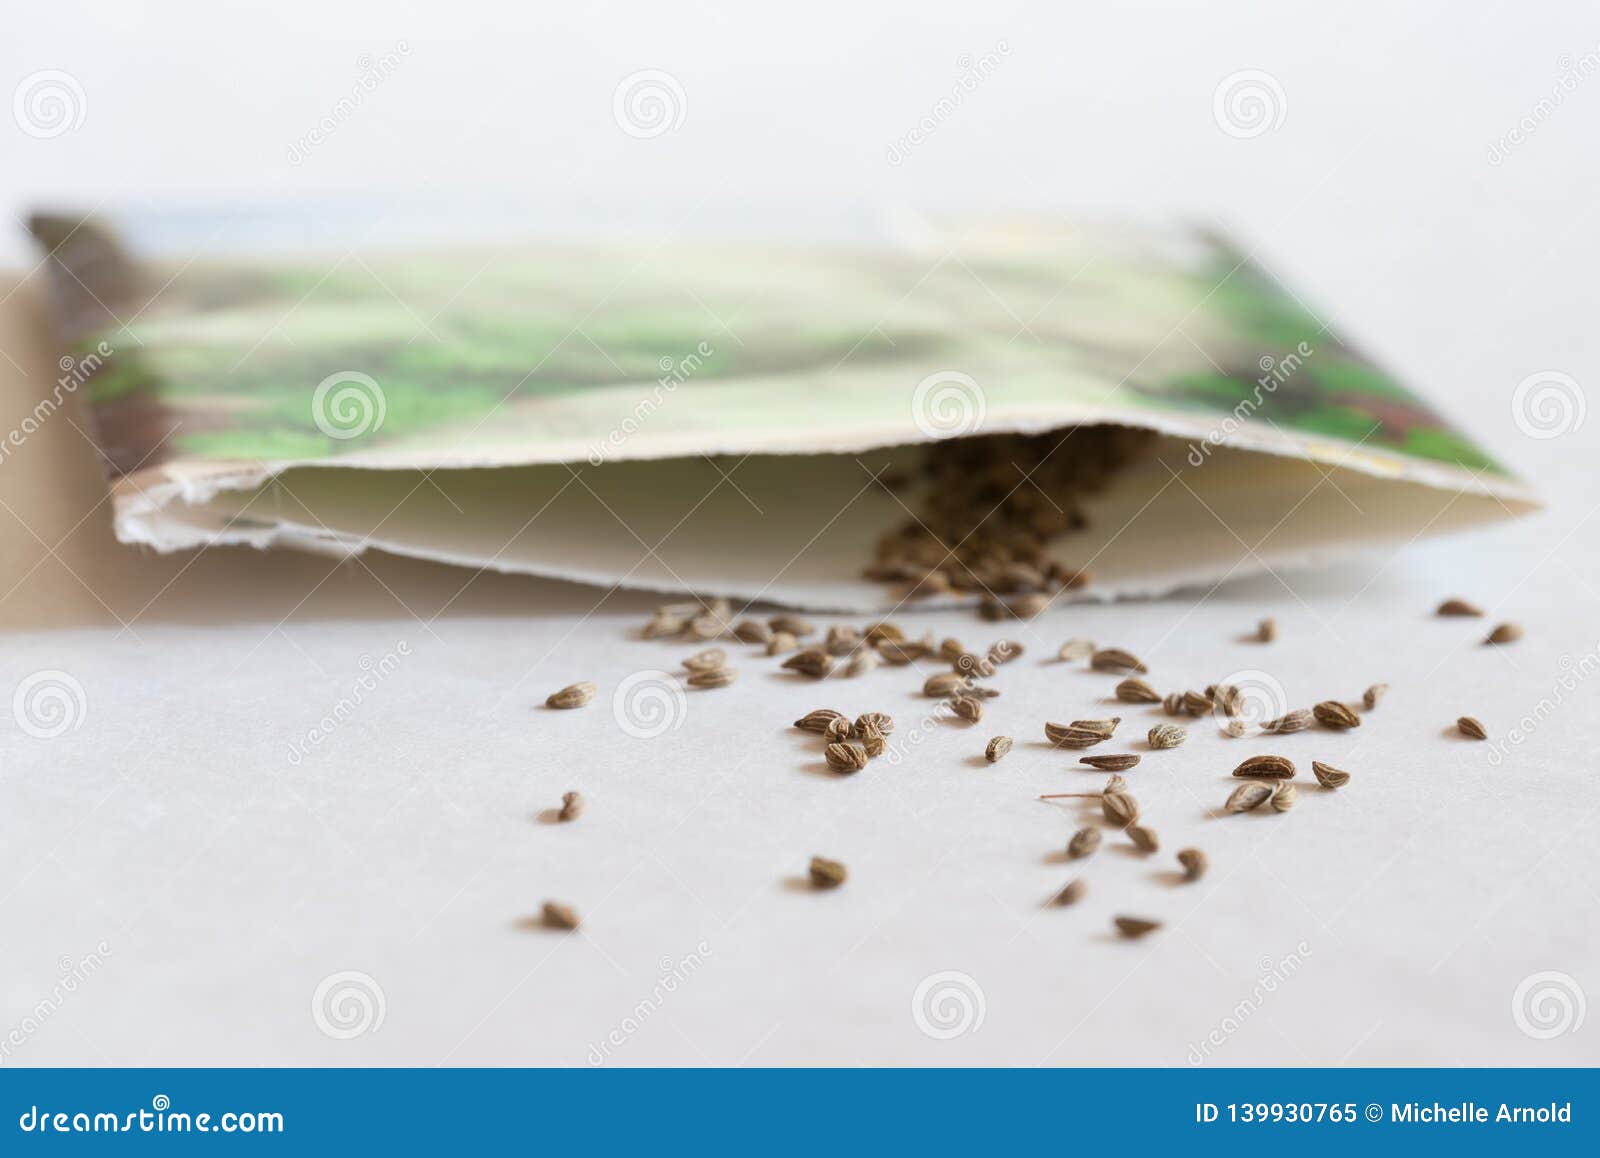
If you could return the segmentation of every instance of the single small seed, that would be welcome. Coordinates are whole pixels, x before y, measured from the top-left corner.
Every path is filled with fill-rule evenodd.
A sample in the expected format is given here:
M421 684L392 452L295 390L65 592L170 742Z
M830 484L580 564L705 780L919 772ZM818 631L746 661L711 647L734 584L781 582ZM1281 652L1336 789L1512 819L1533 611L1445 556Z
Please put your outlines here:
M1361 719L1345 704L1331 700L1317 703L1312 710L1316 721L1326 727L1341 730L1360 727Z
M1155 831L1147 827L1139 825L1132 825L1127 828L1127 834L1132 842L1142 853L1153 853L1159 850L1159 840Z
M794 722L794 727L806 731L820 733L826 732L833 721L843 718L843 714L835 710L823 708L812 711Z
M931 698L942 698L966 690L969 682L966 677L955 672L942 672L929 677L924 683L923 694Z
M642 634L644 639L669 638L682 634L688 622L684 617L659 613L646 624Z
M1076 720L1072 722L1071 727L1077 729L1094 732L1105 738L1111 738L1122 717L1112 717L1107 719L1096 719Z
M1005 607L1010 615L1018 619L1031 620L1048 609L1052 601L1052 597L1043 593L1030 593L1011 600Z
M1140 761L1140 757L1135 754L1117 754L1113 755L1099 755L1080 758L1079 763L1104 771L1120 771L1134 768Z
M1102 811L1107 821L1119 827L1125 827L1136 822L1139 816L1139 807L1134 797L1123 791L1103 793L1101 797Z
M724 687L734 682L737 676L736 668L718 667L696 672L689 676L686 682L691 688L706 689Z
M1010 640L1001 640L990 647L987 657L992 664L998 665L1010 662L1020 657L1025 652L1022 643Z
M950 708L958 717L970 723L977 723L983 717L983 704L977 699L970 696L955 696L949 702Z
M1281 716L1263 723L1261 727L1264 731L1281 734L1295 733L1310 728L1315 721L1312 711L1305 709L1294 709Z
M1296 770L1294 763L1285 757L1277 755L1257 755L1246 759L1237 766L1233 772L1233 776L1243 778L1288 780L1295 776Z
M1169 749L1181 745L1187 739L1187 733L1184 728L1171 724L1160 724L1150 729L1147 738L1151 747L1155 749Z
M873 726L869 724L860 730L859 737L866 755L870 758L877 758L885 753L887 746L886 740L883 733Z
M862 648L851 657L845 668L845 676L850 677L857 677L868 673L877 668L882 661L878 652L870 648Z
M1271 643L1277 638L1277 627L1275 619L1269 617L1259 621L1257 628L1257 640L1262 643Z
M1084 828L1075 833L1068 843L1067 854L1071 859L1079 859L1091 855L1099 848L1102 838L1100 831L1094 828Z
M1350 774L1320 761L1312 761L1312 770L1319 784L1323 787L1329 789L1337 789L1346 785L1350 779Z
M903 629L891 622L885 621L869 625L863 634L866 643L877 645L887 642L904 642L907 638Z
M1167 695L1163 701L1163 708L1168 715L1179 715L1185 711L1185 700L1184 693L1174 692Z
M1080 900L1086 893L1086 883L1080 878L1070 882L1056 895L1055 902L1061 906L1070 906Z
M1274 811L1281 813L1286 812L1293 808L1297 800L1297 787L1291 783L1280 783L1271 798L1271 805Z
M1365 708L1370 711L1376 707L1389 688L1388 684L1378 683L1367 688L1363 695L1363 703Z
M1437 609L1436 614L1440 616L1453 617L1482 617L1484 613L1479 607L1465 600L1458 598L1450 598L1441 603Z
M1090 667L1096 670L1119 672L1131 671L1145 674L1149 668L1135 656L1124 650L1116 648L1108 648L1095 651L1090 658Z
M1524 633L1522 627L1518 624L1507 622L1499 625L1493 629L1483 642L1495 645L1511 643L1520 640Z
M1093 730L1047 722L1044 729L1046 738L1054 745L1075 749L1084 749L1103 742L1110 737L1103 733Z
M947 637L939 644L938 651L939 657L946 662L954 662L966 653L966 649L960 641L952 637Z
M1207 694L1211 696L1215 707L1220 707L1224 714L1230 717L1238 715L1242 707L1243 701L1243 696L1239 689L1232 685L1225 685L1210 689Z
M555 901L545 901L542 910L542 920L544 925L549 928L565 930L573 930L579 928L580 920L576 912L571 906Z
M824 646L826 651L833 656L847 656L854 652L861 644L860 634L855 627L843 625L836 625L829 628L826 634Z
M1475 740L1483 741L1488 738L1486 729L1480 721L1473 717L1463 716L1457 720L1458 730L1463 734Z
M1001 695L1000 691L991 687L976 684L972 684L966 688L962 694L979 699L992 699Z
M888 663L898 666L908 664L927 655L930 650L929 645L922 641L903 641L885 640L877 644L877 653Z
M1234 718L1228 720L1226 724L1223 728L1224 733L1231 738L1239 738L1245 735L1248 729L1247 725L1242 719Z
M867 756L862 748L853 744L834 742L827 745L825 752L826 761L833 771L843 774L850 774L861 771L867 765Z
M750 618L744 618L735 623L733 630L734 636L742 642L749 643L764 644L769 643L774 634L773 630L763 621Z
M1120 682L1115 689L1116 698L1124 702L1137 703L1161 703L1162 697L1147 682L1136 677L1130 677Z
M996 763L1011 751L1014 742L1010 736L996 736L990 740L985 751L985 758L990 763Z
M577 819L583 812L585 805L584 799L577 791L570 791L563 794L562 799L562 806L558 813L558 820L565 822Z
M1096 649L1092 641L1080 638L1073 638L1063 644L1058 651L1058 659L1062 661L1074 661L1087 658L1093 654Z
M858 716L855 722L855 728L859 732L870 726L886 736L895 730L894 720L888 714L880 712L867 712Z
M720 637L728 632L728 625L725 619L711 612L694 617L688 625L688 633L695 638L708 640Z
M1119 774L1113 773L1108 779L1102 791L1105 793L1120 792L1125 792L1127 788L1127 780Z
M833 889L844 883L847 878L847 869L841 862L818 856L814 856L810 861L809 874L812 885L818 889Z
M833 671L834 660L819 648L807 648L793 655L781 665L785 669L816 679L824 678Z
M829 723L823 734L825 740L829 743L841 743L850 737L855 730L848 718L842 716Z
M1148 919L1128 916L1118 916L1114 918L1114 925L1122 936L1131 939L1136 939L1144 936L1160 927L1160 922Z
M1185 880L1192 882L1201 879L1204 875L1208 867L1208 859L1203 851L1193 848L1181 849L1175 856L1183 869Z
M787 632L774 632L766 647L766 655L773 656L785 654L796 649L798 642L795 636Z
M1255 809L1268 800L1272 794L1272 789L1269 785L1256 781L1251 781L1236 788L1228 797L1223 808L1229 813L1241 813Z
M781 614L769 618L768 624L774 632L781 632L789 634L799 639L815 633L815 627L807 620L799 616L788 614Z
M546 701L548 707L556 709L571 709L583 706L591 702L597 691L595 683L588 681L582 681L568 686L549 696Z
M985 657L972 653L965 653L952 662L956 672L965 676L975 676L981 678L988 678L994 676L996 672L996 665Z
M1198 717L1209 713L1212 708L1212 697L1208 694L1192 691L1185 691L1183 695L1184 710L1191 716Z

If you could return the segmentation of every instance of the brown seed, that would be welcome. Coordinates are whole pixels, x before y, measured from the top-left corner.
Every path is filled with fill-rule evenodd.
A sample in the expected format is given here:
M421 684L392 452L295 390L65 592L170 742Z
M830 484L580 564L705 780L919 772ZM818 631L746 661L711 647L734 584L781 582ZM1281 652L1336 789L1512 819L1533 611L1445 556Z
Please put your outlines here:
M1296 775L1295 765L1287 758L1276 755L1257 755L1244 760L1234 769L1233 776L1241 778L1288 780Z
M1063 644L1058 651L1058 659L1062 661L1072 661L1087 658L1093 654L1096 649L1092 641L1086 639L1074 638Z
M953 667L956 673L969 677L989 678L996 674L996 665L986 658L972 653L966 653L956 659L953 663Z
M1315 719L1312 711L1305 709L1294 709L1284 715L1262 723L1263 731L1281 734L1287 734L1302 731L1311 727Z
M1481 609L1465 600L1457 598L1450 598L1441 603L1437 609L1436 614L1440 616L1477 617L1482 617L1484 613Z
M1092 828L1084 828L1075 833L1068 843L1067 854L1071 859L1079 859L1091 855L1099 848L1102 838L1099 830Z
M826 651L833 656L848 656L861 645L860 634L855 627L843 625L836 625L829 628L826 634L824 646Z
M580 920L576 912L571 906L555 901L545 901L542 910L542 920L544 925L549 928L564 930L576 930L579 926Z
M1171 724L1160 724L1150 729L1147 737L1149 745L1155 749L1170 749L1180 745L1187 739L1187 732L1181 727Z
M820 733L825 732L833 721L844 718L842 713L832 709L817 709L807 714L794 722L794 727L806 731Z
M1127 788L1127 780L1119 774L1113 773L1108 779L1102 791L1105 793L1120 792L1125 792Z
M1337 789L1346 785L1350 779L1350 774L1320 761L1312 761L1312 770L1318 782L1322 787L1330 789Z
M880 653L870 648L862 648L851 657L846 666L844 674L848 677L857 677L868 673L877 668L881 662Z
M768 644L775 633L765 622L750 618L744 618L735 623L733 630L735 637L744 643Z
M1000 691L991 687L973 684L966 688L962 694L979 699L992 699L1001 695Z
M969 681L963 676L955 672L942 672L929 677L923 687L923 695L932 698L941 698L964 691L968 686Z
M774 632L781 632L786 633L798 639L815 633L815 627L807 620L799 616L790 614L781 614L769 618L768 624Z
M887 747L886 740L882 732L870 724L860 730L860 738L865 754L870 758L876 758L884 754Z
M571 709L583 706L591 702L597 691L596 685L589 681L582 681L568 686L548 697L546 703L548 707L556 709Z
M1135 656L1124 650L1116 648L1108 648L1095 651L1090 658L1090 667L1096 670L1119 672L1131 671L1145 674L1149 668Z
M1212 699L1210 695L1192 691L1186 691L1183 695L1184 710L1191 716L1198 717L1209 713L1212 708Z
M1080 758L1079 763L1104 771L1120 771L1134 768L1140 761L1140 757L1135 754L1117 754L1113 755L1099 755Z
M735 669L724 667L716 668L694 672L686 681L690 688L706 689L724 687L729 685L735 681L737 674Z
M985 758L990 763L996 763L1011 751L1014 742L1011 737L1002 735L992 738L985 749Z
M970 723L977 723L983 717L983 706L979 700L970 696L956 696L949 701L950 708L958 717Z
M669 638L682 634L688 623L687 619L681 616L658 613L646 625L642 633L644 639Z
M1208 694L1212 699L1214 707L1219 707L1225 715L1232 717L1238 714L1241 708L1243 700L1242 694L1237 687L1230 685L1224 685L1208 690Z
M564 822L575 820L582 814L586 803L583 798L577 791L570 791L563 794L562 799L562 806L558 813L558 820Z
M993 664L998 665L1010 662L1020 657L1025 652L1022 643L1010 640L1002 640L991 646L987 654L988 660Z
M867 712L858 716L855 722L855 727L858 732L868 727L872 727L884 735L891 734L895 728L894 720L888 714L880 712Z
M826 761L832 770L841 774L852 774L866 768L867 758L865 751L860 746L839 742L827 744L825 752Z
M1269 617L1259 620L1256 637L1259 642L1270 643L1277 638L1277 627L1275 619Z
M810 861L809 874L812 885L818 889L833 889L844 883L848 875L846 867L840 862L815 855Z
M1136 677L1130 677L1120 682L1115 689L1116 698L1124 702L1137 703L1161 703L1162 697L1147 682Z
M1286 812L1293 808L1297 800L1297 787L1291 783L1279 783L1271 799L1271 806L1274 811L1281 813Z
M1056 895L1055 903L1061 906L1070 906L1080 900L1086 894L1086 883L1081 879L1075 879L1070 882Z
M1208 867L1208 859L1202 850L1191 848L1181 850L1176 854L1176 858L1184 871L1184 876L1187 881L1196 881L1203 877Z
M1072 722L1071 728L1093 732L1100 735L1104 738L1111 738L1122 717L1112 717L1107 719L1096 719L1076 720Z
M1488 739L1487 732L1483 724L1474 717L1464 716L1457 719L1457 727L1462 734L1479 741Z
M1524 633L1522 627L1518 624L1507 622L1499 625L1493 629L1483 642L1496 645L1512 643L1521 639Z
M1136 939L1144 936L1160 927L1160 922L1148 919L1126 916L1116 916L1114 920L1115 927L1125 938Z
M1241 813L1255 809L1268 800L1272 794L1272 788L1267 784L1257 781L1251 781L1237 787L1228 797L1223 808L1229 813Z
M694 617L688 625L688 633L692 636L699 639L714 639L728 633L729 626L725 619L711 612Z
M816 679L824 678L833 671L834 661L825 652L817 648L807 648L793 655L781 665L785 669Z
M897 625L891 622L884 621L870 625L864 632L864 638L867 643L877 645L887 642L904 642L907 638L904 631Z
M1158 851L1159 841L1157 834L1150 828L1139 825L1132 825L1127 828L1127 834L1132 842L1141 852L1152 853Z
M1011 616L1024 620L1033 619L1048 609L1052 600L1052 596L1042 593L1031 593L1013 599L1005 607Z
M1371 686L1363 693L1363 705L1369 711L1375 708L1389 688L1389 685L1380 683Z
M1163 708L1168 715L1179 715L1185 711L1185 700L1184 693L1175 692L1167 695L1163 701Z
M1228 737L1232 738L1240 738L1246 734L1248 727L1244 721L1235 717L1234 719L1229 719L1223 730Z
M1139 815L1139 807L1134 797L1123 791L1102 793L1101 802L1103 815L1107 821L1119 827L1125 827L1135 822Z
M826 741L830 743L841 743L850 737L854 732L854 728L848 718L842 716L829 723L823 734Z
M926 656L930 650L929 644L922 641L900 641L886 640L877 644L878 654L887 662L894 665L904 665Z
M796 637L786 632L774 632L765 649L766 655L773 656L785 654L794 650L799 645Z
M1056 746L1078 749L1091 747L1106 740L1108 736L1100 732L1076 727L1047 722L1044 729L1047 740Z
M1316 721L1326 727L1342 730L1359 727L1361 723L1360 718L1345 704L1331 700L1317 703L1312 710Z
M949 636L941 642L938 649L938 656L946 662L954 662L966 653L966 649L959 640Z

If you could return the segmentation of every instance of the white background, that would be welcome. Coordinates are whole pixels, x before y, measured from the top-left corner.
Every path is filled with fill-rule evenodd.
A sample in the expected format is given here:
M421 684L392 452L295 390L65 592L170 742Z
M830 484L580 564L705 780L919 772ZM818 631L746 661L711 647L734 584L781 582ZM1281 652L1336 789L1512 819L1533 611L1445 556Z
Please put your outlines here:
M900 765L834 781L787 722L814 705L918 713L905 672L825 689L797 685L751 659L734 689L693 695L675 732L639 741L617 729L608 697L629 672L673 665L680 649L632 637L646 600L400 562L229 555L157 560L113 544L94 453L72 422L53 421L0 466L0 681L9 691L40 670L66 671L85 693L72 731L45 741L0 718L0 1037L21 1026L4 1063L577 1063L651 997L662 967L697 952L704 963L609 1053L614 1063L1176 1064L1233 1016L1208 1064L1572 1063L1596 1060L1597 1013L1577 1025L1577 997L1600 994L1591 681L1559 684L1600 647L1594 460L1600 417L1537 440L1516 423L1511 393L1529 375L1558 370L1591 390L1600 377L1594 316L1597 75L1586 76L1547 114L1535 109L1600 41L1600 22L1586 5L987 6L979 24L951 5L811 5L800 11L627 4L549 16L497 4L408 17L393 5L29 6L0 45L0 96L44 68L67 71L82 89L81 124L45 140L0 117L0 203L18 215L39 202L140 209L495 191L552 205L550 229L604 205L664 221L723 212L786 223L889 207L1179 212L1236 226L1331 320L1416 384L1545 496L1549 510L1513 525L1310 574L1287 574L1148 604L1068 610L1016 630L1029 647L978 730L941 729ZM1070 634L1141 651L1163 686L1198 686L1245 667L1269 669L1297 702L1395 685L1359 733L1293 736L1284 750L1349 767L1355 782L1280 817L1208 818L1238 754L1264 748L1205 730L1134 772L1141 801L1168 845L1154 862L1108 847L1084 868L1091 898L1071 912L1040 908L1071 871L1058 857L1074 820L1031 796L1095 781L1035 744L1041 720L1099 713L1108 680L1039 662ZM54 379L31 257L14 222L0 331L7 430ZM684 91L683 124L652 140L624 134L612 114L618 82L642 68L669 71ZM1282 89L1282 123L1248 140L1222 132L1212 110L1218 83L1244 68L1268 71ZM347 1041L321 1032L311 1004L321 981L359 969L382 991L383 1021ZM951 970L985 1012L949 1041L922 1032L911 1007L920 982ZM361 58L405 42L402 65L298 165L290 150L353 87ZM411 652L347 722L297 766L287 749L402 640ZM1004 62L898 166L886 154L957 85L960 63L1005 44ZM1429 617L1439 598L1459 592L1530 629L1514 650L1476 647L1480 624ZM1569 1003L1546 1040L1520 1029L1512 999L1526 978L1552 970ZM1501 765L1446 728L1469 711L1503 740L1524 714L1541 718ZM792 887L814 851L848 860L853 880L830 896ZM601 701L561 717L532 709L548 691L579 677L601 682ZM1207 848L1216 867L1202 886L1171 884L1169 851L1185 843ZM550 895L584 911L584 934L565 938L527 924ZM1167 931L1135 945L1107 935L1113 912L1161 916ZM593 801L578 825L553 827L539 817L573 786ZM100 969L55 1002L60 967L105 943ZM996 769L974 764L984 738L1005 730L1020 743ZM1000 634L963 615L927 623L984 644ZM1263 995L1263 965L1293 952L1304 967ZM1271 650L1238 639L1264 613L1283 625ZM1490 152L1522 121L1533 129L1495 165Z

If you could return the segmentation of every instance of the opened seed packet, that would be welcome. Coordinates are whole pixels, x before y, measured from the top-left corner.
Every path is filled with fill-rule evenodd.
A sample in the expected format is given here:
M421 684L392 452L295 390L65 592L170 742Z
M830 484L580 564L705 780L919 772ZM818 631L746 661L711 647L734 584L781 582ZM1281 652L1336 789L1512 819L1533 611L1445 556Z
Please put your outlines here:
M822 244L656 238L643 241L372 239L341 247L310 228L252 232L226 216L146 223L39 214L31 229L50 257L66 379L87 394L113 489L117 537L165 552L231 544L345 554L374 549L472 567L852 612L964 600L1037 607L1043 599L1152 594L1483 523L1531 509L1533 496L1432 406L1361 353L1227 238L1189 229L1029 221L970 222L898 238Z

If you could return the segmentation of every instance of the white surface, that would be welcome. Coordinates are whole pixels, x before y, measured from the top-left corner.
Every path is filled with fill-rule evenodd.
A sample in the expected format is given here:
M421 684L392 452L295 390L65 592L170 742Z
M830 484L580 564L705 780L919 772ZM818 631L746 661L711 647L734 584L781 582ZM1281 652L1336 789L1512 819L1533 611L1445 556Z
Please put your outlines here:
M1582 10L1524 9L1513 24L1436 5L1356 11L1286 4L1268 11L1081 14L1017 6L985 26L860 10L771 27L755 14L693 20L655 8L572 27L453 16L447 35L331 12L349 41L305 45L303 21L228 33L228 52L183 25L116 30L67 6L28 12L29 33L0 44L0 76L67 68L88 95L85 123L53 141L0 129L0 191L13 206L44 193L129 201L346 192L431 181L596 194L849 204L865 199L1197 209L1229 216L1339 325L1421 384L1551 500L1540 517L1312 575L1285 574L1151 604L1077 608L1009 631L1029 644L980 729L942 728L898 765L835 781L788 722L810 706L889 710L907 728L923 702L904 671L816 688L742 659L739 685L688 697L681 728L648 742L618 729L607 697L630 672L671 665L687 649L631 638L647 600L391 560L346 564L284 556L149 557L111 543L93 451L60 414L0 464L0 618L17 630L0 650L0 687L60 669L84 688L81 726L49 741L0 724L0 1038L51 994L60 960L109 946L103 962L4 1062L577 1063L650 996L661 966L707 946L703 966L612 1052L615 1063L1175 1063L1251 996L1265 959L1302 951L1305 964L1211 1053L1215 1063L1592 1063L1599 1022L1541 1041L1518 1030L1511 999L1524 978L1553 969L1600 996L1592 677L1557 690L1600 642L1594 466L1599 419L1547 441L1522 435L1510 407L1516 384L1545 369L1600 381L1594 324L1593 127L1600 82L1589 77L1498 167L1484 157L1596 38ZM1388 680L1395 690L1357 733L1293 735L1272 747L1348 767L1357 779L1339 795L1307 790L1288 816L1208 819L1234 760L1267 745L1201 733L1130 775L1167 848L1151 863L1108 846L1083 868L1092 895L1075 911L1039 907L1074 870L1054 860L1074 820L1033 795L1099 781L1036 743L1043 720L1101 713L1110 679L1037 662L1069 634L1118 643L1145 655L1161 687L1204 684L1246 666L1272 672L1298 703ZM53 377L27 290L0 309L5 430L14 426ZM299 168L284 151L351 81L351 58L406 37L414 50L400 71ZM682 128L650 142L617 132L610 100L619 77L648 66L678 74L690 101ZM1253 141L1224 136L1210 117L1213 88L1242 67L1272 70L1288 97L1285 123ZM982 53L1002 37L1013 55L903 166L886 165L884 149L950 88L958 53ZM369 973L385 994L382 1028L346 1041L321 1033L310 1009L319 981L344 969ZM910 1004L922 979L951 969L973 977L985 997L982 1026L948 1041L920 1032ZM288 749L400 640L413 652L297 767ZM1529 628L1515 649L1476 647L1481 624L1427 615L1442 595L1464 594ZM1465 711L1502 736L1524 714L1542 718L1503 764L1444 730ZM816 851L847 860L853 880L835 895L790 886ZM545 897L568 899L587 917L581 937L525 927ZM602 701L561 715L532 708L552 689L580 677L601 682ZM1201 845L1215 866L1201 886L1167 884L1169 849ZM1168 929L1134 946L1107 937L1111 913L1162 916ZM538 819L574 786L592 803L571 827ZM977 644L1001 633L964 615L925 621ZM1001 730L1019 746L995 769L972 759ZM1238 641L1266 613L1283 633L1270 649Z

